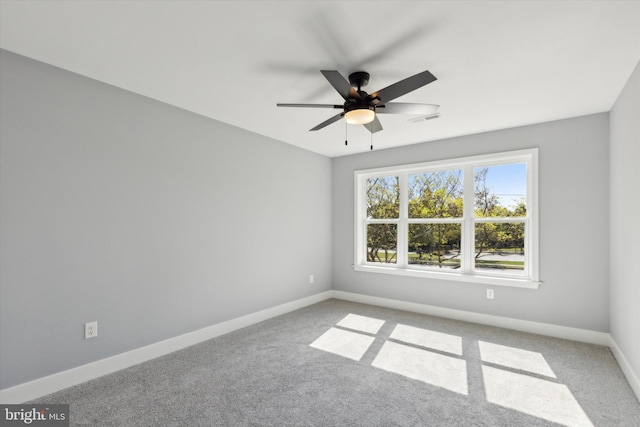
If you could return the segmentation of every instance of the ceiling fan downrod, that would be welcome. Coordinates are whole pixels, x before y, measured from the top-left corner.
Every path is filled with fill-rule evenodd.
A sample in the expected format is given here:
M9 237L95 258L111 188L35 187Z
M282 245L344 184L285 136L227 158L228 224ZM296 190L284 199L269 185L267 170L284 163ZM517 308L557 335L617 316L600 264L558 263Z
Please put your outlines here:
M368 83L370 78L370 74L366 72L362 71L357 71L349 75L349 79L350 85L356 88L358 92L361 92L361 88L366 86Z

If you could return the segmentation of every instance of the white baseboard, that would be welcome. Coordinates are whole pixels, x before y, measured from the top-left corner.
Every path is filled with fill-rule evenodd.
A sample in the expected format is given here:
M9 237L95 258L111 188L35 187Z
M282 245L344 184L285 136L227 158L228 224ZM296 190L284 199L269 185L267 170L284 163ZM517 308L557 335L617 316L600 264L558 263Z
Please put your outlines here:
M504 317L464 311L397 300L333 290L334 298L350 301L430 315L509 329L594 344L605 346L609 346L610 341L608 333L587 330Z
M256 312L198 330L110 357L8 388L0 391L0 403L4 404L17 403L22 403L99 377L158 357L257 323L307 306L333 297L333 291L326 291L311 296Z
M610 336L610 340L609 347L621 368L637 398L640 402L640 381L638 376L629 363L614 339L613 336Z

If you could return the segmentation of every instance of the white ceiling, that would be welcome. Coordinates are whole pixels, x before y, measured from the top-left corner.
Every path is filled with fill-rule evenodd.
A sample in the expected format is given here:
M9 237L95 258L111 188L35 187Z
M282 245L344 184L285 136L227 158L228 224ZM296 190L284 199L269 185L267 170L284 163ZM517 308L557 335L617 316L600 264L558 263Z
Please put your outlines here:
M398 146L594 113L609 111L640 57L640 1L204 1L0 1L0 47L191 111L331 157L368 151L371 135L361 126L349 126L349 147L344 147L345 125L341 121L315 133L307 130L335 114L335 110L278 108L275 103L341 103L341 98L320 73L320 69L337 70L346 77L351 71L364 70L371 74L368 93L427 69L439 79L395 101L440 104L440 119L412 123L407 115L386 115L379 117L385 130L372 136L375 149Z

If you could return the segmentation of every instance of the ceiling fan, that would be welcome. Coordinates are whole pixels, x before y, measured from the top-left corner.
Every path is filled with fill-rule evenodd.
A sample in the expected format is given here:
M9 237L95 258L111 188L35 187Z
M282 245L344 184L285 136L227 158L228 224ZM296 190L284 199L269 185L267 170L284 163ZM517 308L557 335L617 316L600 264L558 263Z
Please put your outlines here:
M309 130L317 131L339 120L343 117L348 124L361 124L373 134L383 129L376 114L400 114L433 115L440 105L389 102L430 83L437 79L427 70L407 78L370 94L361 89L368 84L370 76L368 72L358 71L350 74L348 82L338 71L330 70L320 70L323 75L342 97L345 101L343 105L329 104L294 104L278 103L277 107L333 108L343 110L339 113Z

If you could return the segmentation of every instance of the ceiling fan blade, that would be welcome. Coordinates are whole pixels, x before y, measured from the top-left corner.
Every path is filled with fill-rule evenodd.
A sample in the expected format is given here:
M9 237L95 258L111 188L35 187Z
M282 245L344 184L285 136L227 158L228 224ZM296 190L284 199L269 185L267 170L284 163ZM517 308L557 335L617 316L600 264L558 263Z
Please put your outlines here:
M413 76L407 78L373 93L367 97L367 101L377 98L379 99L381 104L384 104L390 101L406 94L430 83L438 79L427 70Z
M355 89L350 84L338 71L332 70L321 70L321 72L329 82L338 92L345 100L352 99L361 100L360 96Z
M407 103L397 103L392 102L377 106L376 107L376 113L385 114L406 114L425 115L434 114L438 109L440 105L429 104Z
M343 109L344 107L343 105L327 104L293 104L283 103L279 103L278 102L277 107L295 107L316 108L328 108Z
M311 129L309 130L312 131L316 131L325 127L339 120L343 117L344 113L340 113L336 115L323 122Z
M375 133L383 130L381 123L377 117L378 116L375 116L373 121L367 124L362 125L372 133Z

